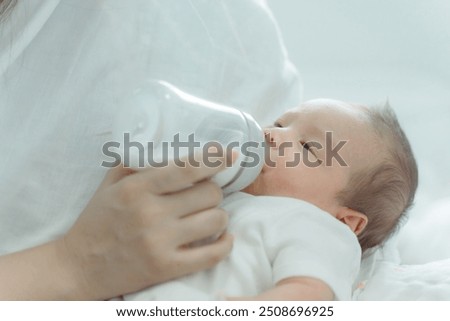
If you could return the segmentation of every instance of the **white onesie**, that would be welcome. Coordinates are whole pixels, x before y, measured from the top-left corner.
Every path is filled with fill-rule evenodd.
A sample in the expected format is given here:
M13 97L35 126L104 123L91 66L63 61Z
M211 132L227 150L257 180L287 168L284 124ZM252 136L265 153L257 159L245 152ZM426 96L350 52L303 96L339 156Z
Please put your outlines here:
M213 268L150 288L130 295L125 295L125 300L216 300L224 296L249 296L256 295L271 288L278 282L286 278L297 276L313 277L322 280L332 288L337 300L350 300L354 281L359 271L361 252L356 236L348 227L327 213L309 203L292 198L267 196L254 196L239 192L226 197L221 207L230 213L229 232L234 235L234 247L229 257Z

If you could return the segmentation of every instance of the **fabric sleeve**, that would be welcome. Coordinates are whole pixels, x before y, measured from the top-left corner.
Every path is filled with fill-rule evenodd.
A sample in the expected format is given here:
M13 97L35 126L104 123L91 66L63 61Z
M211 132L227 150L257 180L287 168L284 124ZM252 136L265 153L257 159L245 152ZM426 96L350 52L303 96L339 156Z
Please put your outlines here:
M331 287L337 300L351 300L352 286L359 270L361 251L356 237L352 231L345 225L330 215L313 206L303 202L298 208L283 208L277 215L277 219L272 222L272 226L267 231L266 243L268 254L273 266L273 284L287 278L298 276L317 278L321 280Z

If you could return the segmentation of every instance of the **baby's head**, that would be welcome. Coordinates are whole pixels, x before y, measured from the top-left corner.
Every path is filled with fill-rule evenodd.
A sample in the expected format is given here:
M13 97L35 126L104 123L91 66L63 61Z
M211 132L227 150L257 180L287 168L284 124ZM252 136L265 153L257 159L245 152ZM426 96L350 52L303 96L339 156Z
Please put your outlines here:
M380 108L372 108L331 100L320 99L307 102L281 116L272 126L265 129L267 139L270 146L270 156L259 177L244 191L257 195L274 195L295 197L312 203L326 211L350 227L358 236L362 249L365 250L381 243L396 229L400 220L412 204L418 181L417 166L408 141L399 124L393 111L387 106Z

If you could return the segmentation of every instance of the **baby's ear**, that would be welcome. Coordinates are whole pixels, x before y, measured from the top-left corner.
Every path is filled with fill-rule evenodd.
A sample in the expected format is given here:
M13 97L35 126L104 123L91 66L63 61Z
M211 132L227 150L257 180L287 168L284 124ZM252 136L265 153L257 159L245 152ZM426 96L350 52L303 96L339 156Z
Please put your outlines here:
M342 207L338 212L336 216L336 218L348 226L349 226L352 231L357 235L359 235L365 228L368 222L368 219L366 215L360 212L346 207Z

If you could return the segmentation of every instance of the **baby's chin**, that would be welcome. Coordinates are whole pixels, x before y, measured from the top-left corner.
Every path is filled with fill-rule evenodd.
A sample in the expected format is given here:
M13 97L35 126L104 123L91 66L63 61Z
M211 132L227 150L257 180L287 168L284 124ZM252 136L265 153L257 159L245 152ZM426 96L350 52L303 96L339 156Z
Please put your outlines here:
M261 176L260 174L256 179L255 181L245 188L241 190L243 192L254 195L264 195L263 189L262 186L263 186Z
M258 195L256 194L255 193L253 183L252 184L241 190L241 192L243 192L254 195Z

